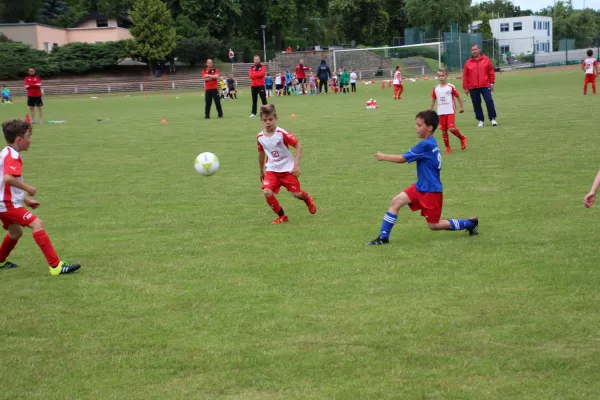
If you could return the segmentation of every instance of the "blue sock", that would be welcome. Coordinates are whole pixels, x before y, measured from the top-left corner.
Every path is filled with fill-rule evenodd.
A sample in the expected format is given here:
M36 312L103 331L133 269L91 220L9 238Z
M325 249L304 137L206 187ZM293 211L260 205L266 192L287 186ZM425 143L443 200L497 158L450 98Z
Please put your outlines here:
M469 229L473 228L474 224L472 221L467 219L465 220L450 219L447 221L449 221L451 225L449 229L449 230L456 231L462 230Z
M392 230L397 219L397 215L393 214L389 212L386 212L383 219L380 232L380 237L385 239L389 238L391 231Z

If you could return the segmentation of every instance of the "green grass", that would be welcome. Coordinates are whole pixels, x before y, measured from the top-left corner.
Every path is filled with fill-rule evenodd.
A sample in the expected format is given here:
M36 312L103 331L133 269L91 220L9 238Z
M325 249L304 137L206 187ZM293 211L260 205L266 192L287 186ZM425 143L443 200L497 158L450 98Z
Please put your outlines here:
M259 184L255 135L262 129L258 120L248 120L250 101L247 91L224 105L225 119L203 120L203 97L196 93L152 97L46 98L45 119L68 120L68 124L35 126L31 151L23 154L25 181L37 187L40 215L60 257L84 264L79 273L52 278L28 231L10 258L21 268L0 271L1 312L0 383L2 398L51 399L594 399L600 391L600 273L598 258L598 208L585 210L582 203L598 168L597 123L598 97L581 97L581 73L566 68L500 74L494 94L501 126L476 129L470 102L456 124L469 139L469 148L449 155L443 157L444 217L481 217L480 236L470 238L462 232L431 232L418 214L402 208L389 246L369 249L364 244L375 237L391 198L415 180L415 166L375 162L374 152L402 153L415 144L414 114L427 106L433 82L407 84L402 100L393 102L391 89L360 86L358 95L276 98L281 126L295 133L304 147L301 182L320 208L315 216L283 190L278 197L291 221L284 226L270 226L275 216L265 203ZM222 170L207 179L194 172L193 159L203 150L216 153ZM25 116L23 101L0 109L0 119ZM365 111L365 99L376 98L381 109Z

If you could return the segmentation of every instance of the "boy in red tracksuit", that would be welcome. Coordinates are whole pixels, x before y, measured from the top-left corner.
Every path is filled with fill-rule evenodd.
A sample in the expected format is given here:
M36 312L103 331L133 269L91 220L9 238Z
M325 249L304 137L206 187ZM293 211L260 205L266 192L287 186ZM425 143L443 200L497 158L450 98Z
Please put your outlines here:
M251 80L252 108L250 118L256 117L257 109L257 99L259 95L261 99L262 105L267 105L267 102L265 90L265 83L266 67L260 63L260 57L257 55L254 56L254 66L250 67L249 76Z

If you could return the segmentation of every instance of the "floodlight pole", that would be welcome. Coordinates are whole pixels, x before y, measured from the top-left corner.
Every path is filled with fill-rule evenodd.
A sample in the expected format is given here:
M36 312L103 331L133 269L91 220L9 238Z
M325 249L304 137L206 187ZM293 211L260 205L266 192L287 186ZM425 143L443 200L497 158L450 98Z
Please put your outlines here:
M261 25L261 26L263 33L263 45L264 57L263 62L267 63L266 50L266 44L265 33L266 25Z

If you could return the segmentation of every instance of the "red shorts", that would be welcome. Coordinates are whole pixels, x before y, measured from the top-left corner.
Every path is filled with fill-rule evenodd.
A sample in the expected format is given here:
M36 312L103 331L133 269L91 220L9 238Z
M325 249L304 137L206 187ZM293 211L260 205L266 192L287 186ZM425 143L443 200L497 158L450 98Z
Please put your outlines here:
M267 188L271 190L276 194L279 193L280 187L283 186L290 192L297 193L302 191L298 178L290 172L281 172L283 173L267 171L261 187L263 189Z
M596 79L596 75L595 73L593 74L586 74L585 77L585 84L591 83L595 83Z
M401 89L402 88L402 84L394 84L394 90L397 91Z
M455 123L455 115L453 114L448 114L444 115L440 115L439 118L439 124L440 130L445 131L456 128Z
M425 193L421 192L416 189L416 184L414 184L404 190L404 193L406 193L411 201L409 205L410 209L413 211L421 210L421 215L425 218L428 223L438 223L441 217L443 201L443 193Z
M36 216L23 207L18 208L12 208L4 212L0 212L0 221L2 222L4 230L7 230L9 226L14 224L22 226L28 226L38 218Z

